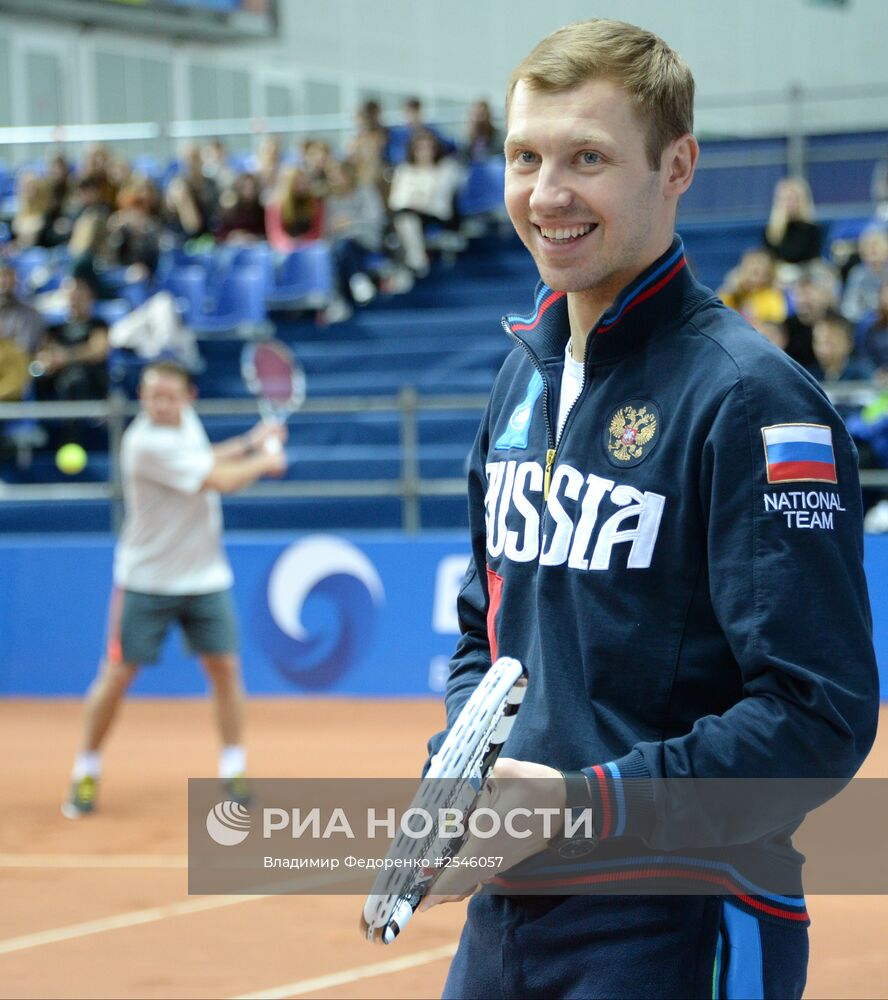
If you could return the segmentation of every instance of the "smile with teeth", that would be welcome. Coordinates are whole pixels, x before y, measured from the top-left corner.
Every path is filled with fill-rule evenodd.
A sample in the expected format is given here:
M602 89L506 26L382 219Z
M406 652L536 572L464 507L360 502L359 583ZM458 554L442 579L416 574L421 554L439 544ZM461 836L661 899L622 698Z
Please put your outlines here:
M584 236L596 228L596 224L587 224L578 226L550 228L541 226L537 227L544 238L553 242L566 243Z

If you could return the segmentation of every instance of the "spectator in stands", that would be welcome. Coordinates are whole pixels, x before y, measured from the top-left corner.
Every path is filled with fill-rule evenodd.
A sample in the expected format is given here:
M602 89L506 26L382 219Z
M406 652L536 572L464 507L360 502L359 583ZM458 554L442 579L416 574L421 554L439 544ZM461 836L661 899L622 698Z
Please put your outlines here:
M842 313L853 323L861 321L864 317L878 308L880 289L884 279L888 276L888 233L882 225L871 225L862 232L858 242L860 262L852 267L848 274L841 306Z
M390 131L383 123L380 103L374 99L368 99L359 107L356 117L358 128L356 135L352 141L357 142L366 141L374 147L381 159L386 160Z
M378 144L383 151L388 140L389 130L382 121L382 114L380 102L375 99L367 99L360 106L356 115L359 134L375 136Z
M292 167L282 172L276 193L266 204L265 217L267 237L272 247L281 252L290 252L307 241L320 238L323 224L323 200L312 193L309 180L303 169Z
M368 256L381 250L386 222L385 207L375 186L371 184L359 184L355 165L348 161L340 162L333 160L327 168L330 191L326 201L324 220L324 237L329 242L334 263L338 296L328 309L324 318L329 322L336 322L346 318L357 304L369 301L375 294L376 288L368 273Z
M163 213L163 221L165 228L169 230L178 241L182 243L211 234L211 219L207 214L200 199L187 179L182 176L176 176L169 181L165 193Z
M153 276L160 258L162 231L159 206L159 196L154 184L146 177L137 174L121 190L118 196L118 210L109 218L107 244L110 262L129 269L127 276L131 281L145 281Z
M124 156L112 156L109 163L108 170L108 176L117 194L125 186L129 183L133 176L134 171L130 160ZM115 195L115 200L114 207L117 204Z
M789 344L789 337L785 325L781 323L751 319L750 324L776 347L782 351L786 351Z
M813 327L817 320L829 310L837 308L838 294L838 281L834 271L825 261L815 261L806 266L789 289L791 305L790 314L784 322L789 339L787 353L799 363L811 371L816 365L812 344Z
M72 189L72 168L64 154L59 153L52 156L49 160L46 172L46 180L49 186L51 202L59 215L66 212L68 205L68 199Z
M489 102L482 99L475 101L470 110L466 141L462 151L463 158L469 162L483 162L493 156L501 156L503 152L503 135L493 122Z
M232 187L238 175L229 162L228 152L223 140L216 138L211 140L201 147L202 169L203 174L215 184L220 196Z
M20 298L17 291L17 272L13 263L3 262L0 265L0 336L13 341L30 356L36 352L45 335L45 323L40 313L28 303Z
M38 311L18 297L17 290L17 271L11 263L0 263L0 400L20 400L28 384L28 365L45 337L45 324Z
M204 173L202 156L198 145L191 144L185 147L182 157L182 170L181 177L189 189L191 197L197 204L203 217L206 221L206 227L205 232L211 232L219 202L219 187L215 180Z
M775 280L775 262L768 249L749 249L743 253L739 264L728 275L723 286L718 293L726 305L741 313L751 322L783 323L787 315L787 303L783 291L777 287Z
M817 366L811 371L821 382L862 381L869 380L873 374L873 367L868 361L853 356L854 344L854 334L853 327L849 320L838 311L829 309L813 325L812 346Z
M54 245L65 244L69 239L71 230L70 211L70 201L74 186L71 166L64 155L56 154L50 158L46 173L46 182L48 186L50 203L50 211L53 218Z
M115 209L118 188L113 175L111 154L106 147L101 144L95 144L87 149L80 173L81 180L88 178L93 181L99 193L100 202L105 205L109 213Z
M58 241L54 232L54 226L56 215L53 210L50 187L45 179L29 172L23 172L17 178L17 207L10 226L16 249L27 249L33 247L47 247L55 245Z
M424 276L429 269L425 230L428 225L447 225L454 229L457 222L454 200L462 175L461 167L454 158L448 156L440 145L435 134L429 131L421 131L414 136L409 145L406 161L395 166L389 198L389 207L394 214L394 223L403 251L406 265L417 276Z
M110 296L110 289L106 288L100 274L99 263L106 253L107 227L110 213L102 197L102 182L95 176L86 176L78 182L74 196L74 210L71 233L68 243L68 252L71 259L70 274L88 281L96 295L103 298Z
M857 338L860 355L874 366L882 379L888 380L888 276L885 276L880 287L878 305L873 315L864 320L860 325Z
M282 148L280 140L276 135L264 135L260 142L256 157L256 175L262 194L263 203L267 202L275 193L279 183L282 170Z
M265 209L262 204L260 187L255 175L251 173L244 173L237 176L231 187L223 191L220 197L220 210L217 220L215 235L218 240L231 244L246 244L266 239Z
M359 184L371 183L376 187L384 203L387 203L391 172L388 161L390 136L389 129L381 122L381 110L378 101L368 100L361 105L357 114L358 129L347 145L347 157L356 167Z
M66 322L50 327L35 360L40 374L35 388L38 399L83 400L104 398L107 392L106 360L108 355L108 324L92 315L96 297L87 281L76 279L71 284L69 295L69 316ZM82 430L80 422L74 420L63 427L63 436L68 440L77 440Z
M311 192L315 197L323 199L327 195L329 188L327 172L333 158L330 144L322 140L316 139L308 139L302 144L301 159L301 166L308 180Z
M821 254L823 237L821 227L815 222L813 201L808 183L800 177L788 177L779 181L775 188L771 210L764 234L764 243L774 254L777 260L788 264L799 265L818 258Z
M417 96L410 96L403 101L402 109L405 125L400 129L392 132L389 153L390 162L400 162L409 154L411 141L420 133L430 133L436 137L442 155L456 153L456 144L443 135L439 130L425 122L423 103Z

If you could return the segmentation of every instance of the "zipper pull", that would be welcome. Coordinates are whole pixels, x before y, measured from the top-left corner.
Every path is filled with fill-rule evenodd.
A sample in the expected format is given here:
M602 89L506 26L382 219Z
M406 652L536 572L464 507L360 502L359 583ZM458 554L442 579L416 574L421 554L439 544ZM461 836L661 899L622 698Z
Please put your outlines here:
M545 502L548 496L552 470L556 456L556 449L551 448L546 451L546 461L544 473L544 488L543 493Z

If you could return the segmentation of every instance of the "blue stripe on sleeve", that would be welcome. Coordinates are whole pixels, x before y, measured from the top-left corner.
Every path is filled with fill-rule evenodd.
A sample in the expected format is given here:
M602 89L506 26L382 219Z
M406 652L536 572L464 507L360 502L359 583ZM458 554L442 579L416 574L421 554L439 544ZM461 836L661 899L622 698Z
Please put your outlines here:
M624 833L626 816L625 800L624 791L622 785L622 779L618 766L613 762L609 762L604 765L610 773L612 777L615 795L615 804L617 816L611 836L620 836Z

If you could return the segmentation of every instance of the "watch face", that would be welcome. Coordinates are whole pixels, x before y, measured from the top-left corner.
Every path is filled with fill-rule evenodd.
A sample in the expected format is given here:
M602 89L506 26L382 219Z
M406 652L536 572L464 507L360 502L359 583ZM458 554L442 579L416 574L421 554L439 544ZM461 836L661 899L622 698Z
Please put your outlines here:
M568 860L582 857L591 853L596 849L598 843L597 839L576 838L574 839L566 840L557 846L556 850L560 857Z

